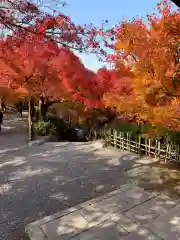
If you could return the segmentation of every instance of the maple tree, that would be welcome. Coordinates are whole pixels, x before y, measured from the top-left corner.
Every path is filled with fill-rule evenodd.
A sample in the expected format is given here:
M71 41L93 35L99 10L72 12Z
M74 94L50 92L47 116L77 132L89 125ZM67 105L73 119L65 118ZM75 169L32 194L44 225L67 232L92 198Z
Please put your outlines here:
M1 34L5 43L0 46L4 48L4 52L8 50L9 57L3 58L3 54L1 55L11 73L10 72L9 84L14 88L24 85L30 93L43 93L48 91L48 96L57 93L57 89L65 95L62 87L64 84L67 89L67 96L71 92L67 82L74 73L69 71L70 67L69 64L64 68L68 70L62 72L59 65L54 62L58 61L64 64L64 61L60 61L60 58L66 58L67 62L72 60L71 64L75 66L72 53L67 49L77 50L81 52L89 52L101 54L105 52L101 49L99 40L96 39L97 32L96 28L91 24L87 25L75 25L68 16L66 16L55 6L51 2L52 9L48 9L48 13L42 10L45 6L43 1L36 2L25 0L20 0L16 1L10 0L1 0L0 15L0 23L1 29L5 29L5 35ZM81 68L77 67L76 74L82 77L83 71L86 78L90 80L93 73L82 67ZM79 94L79 90L75 91L73 91L73 97L79 98L79 100L86 101L86 105L88 105L87 97L82 96L87 95L87 91ZM54 58L53 61L42 55L41 47L44 42L44 54L51 55L53 49ZM40 51L39 55L35 55L29 50L31 46L34 51ZM61 8L65 6L65 2L62 1L58 2ZM56 83L50 83L49 78L57 79ZM87 84L83 80L84 88L87 88ZM59 74L54 74L57 70L58 68ZM25 64L26 73L23 68ZM19 66L17 60L21 62ZM78 77L74 75L77 81ZM55 59L55 54L58 55ZM25 52L29 54L24 55ZM68 58L64 56L69 56L69 60Z
M133 89L132 93L122 101L120 95L114 96L110 99L117 108L138 121L144 120L156 124L162 123L172 129L179 129L180 125L177 109L179 105L179 93L180 87L179 83L180 79L179 71L180 67L179 55L180 37L180 15L179 10L172 12L169 4L165 1L157 4L158 14L147 15L148 25L144 24L142 20L135 18L131 21L124 21L111 30L115 36L115 42L114 46L115 54L108 59L115 61L115 67L118 72L118 65L122 62L130 67L133 74L131 81L131 85Z
M54 44L62 49L55 49L59 55L52 60L47 62L54 68L60 72L56 76L59 82L58 82L52 86L59 86L59 93L62 88L58 85L64 86L68 94L71 93L74 98L83 101L87 107L100 105L98 93L92 88L97 88L97 83L95 74L87 69L81 64L76 56L67 49L75 49L81 52L86 51L93 52L102 54L106 54L101 47L100 42L96 37L101 34L101 29L94 28L92 24L86 25L75 25L70 18L66 16L60 11L51 8L51 14L42 11L42 2L41 6L31 1L25 0L11 1L13 0L1 0L2 4L0 11L0 22L1 26L11 30L13 34L13 42L7 41L5 35L5 41L15 46L20 45L25 46L23 50L22 46L17 52L21 52L21 56L15 57L17 59L22 58L22 54L33 44L33 42L47 41L46 46ZM31 76L31 81L28 80L28 84L26 83L32 93L37 87L37 82L40 82L38 73L32 69L27 63L29 70L25 75ZM17 84L17 79L13 80L17 76L13 76L11 80L11 88L13 83ZM28 63L30 61L31 53L26 58ZM7 60L12 64L16 65L14 60ZM63 7L65 3L60 1L60 6ZM24 83L23 77L20 78L18 73L18 78ZM34 66L37 66L37 56L35 56L36 59ZM44 64L40 68L48 69ZM32 86L32 82L36 82L34 87ZM50 87L53 88L50 85L48 90L50 93ZM76 83L80 84L75 88ZM14 54L9 54L10 58ZM33 76L30 74L33 70ZM22 85L19 80L18 84ZM27 44L23 44L25 40ZM16 70L20 70L16 66ZM82 80L86 77L86 81ZM30 77L26 77L27 80ZM71 65L71 71L70 68L70 63Z
M85 68L85 66L81 63L79 59L69 48L56 45L55 43L48 40L43 36L37 36L30 33L26 35L26 41L13 36L1 41L1 46L2 46L0 54L1 64L0 74L8 87L15 90L20 87L26 89L31 96L35 96L44 102L44 98L61 99L59 100L68 99L77 100L82 102L86 108L99 106L101 103L97 91L97 84L98 82L95 73ZM49 106L49 103L45 105Z
M57 47L53 44L51 44L42 38L35 42L33 39L31 39L32 43L29 41L23 43L23 44L12 37L8 37L5 41L1 40L1 50L0 54L1 64L1 75L3 79L7 82L9 87L13 89L16 89L20 87L23 87L33 94L39 94L52 91L51 90L54 86L52 80L57 81L55 70L51 68L49 59L57 54Z
M179 59L180 49L180 14L178 10L172 13L167 1L158 4L158 14L148 15L148 26L140 19L135 18L131 21L123 21L114 28L106 30L101 29L97 29L91 24L87 26L75 25L70 18L66 16L59 11L55 11L51 14L42 11L39 5L26 0L17 1L7 0L0 1L4 4L0 8L0 24L2 28L9 29L11 33L2 37L0 44L1 49L0 54L0 72L2 83L14 91L20 88L24 88L31 96L34 96L44 101L46 97L54 99L79 102L83 104L85 110L94 109L111 110L127 116L134 120L139 122L143 120L155 124L160 124L161 122L169 128L176 129L180 127L180 122L178 117L180 93L179 75L180 63ZM105 68L100 69L95 73L85 68L79 59L71 50L76 50L96 53L106 56L106 52L102 48L100 40L96 37L103 37L105 47L115 51L112 55L107 56L107 61L113 61L115 69L109 70Z
M61 10L66 5L64 1L54 1L54 3L59 3L60 8L55 4L51 3L52 9L46 9L46 1L41 1L17 0L18 1L10 0L1 0L0 15L0 25L1 29L4 29L9 31L18 37L22 39L26 39L27 31L38 36L43 36L52 41L66 47L83 52L89 52L93 53L104 54L104 52L101 46L100 42L97 38L97 33L101 30L96 28L91 24L80 25L76 25L71 21L70 17L64 15ZM44 11L41 10L44 9Z
M43 36L39 36L38 40L33 38L36 36L29 33L26 37L27 41L23 41L13 36L10 36L6 39L2 39L0 43L1 47L0 57L1 65L0 74L2 79L6 82L8 87L15 91L16 91L20 88L24 88L27 92L29 96L29 122L30 136L31 138L32 114L32 109L34 108L32 104L32 97L39 97L43 94L51 96L58 83L56 69L51 67L50 60L53 56L57 55L58 48L55 44L48 41Z

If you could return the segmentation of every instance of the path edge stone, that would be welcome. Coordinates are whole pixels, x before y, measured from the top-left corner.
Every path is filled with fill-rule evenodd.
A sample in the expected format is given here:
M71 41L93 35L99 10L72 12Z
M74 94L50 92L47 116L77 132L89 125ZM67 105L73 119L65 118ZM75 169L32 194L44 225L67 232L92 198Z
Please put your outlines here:
M101 201L111 197L127 190L131 189L137 185L136 181L132 183L122 185L119 189L118 189L108 193L96 198L90 200L85 202L61 211L45 217L41 219L31 223L25 226L25 232L31 240L43 240L47 239L45 235L41 229L41 226L45 224L53 221L59 218L69 214L73 212L75 212L83 208ZM41 238L37 238L37 236L41 236Z
M38 146L42 145L47 142L51 140L52 136L45 136L40 139L31 141L28 143L28 145L29 147L34 146Z
M40 227L35 227L30 229L26 229L26 228L25 226L25 231L27 235L30 240L47 240L47 237L43 232Z

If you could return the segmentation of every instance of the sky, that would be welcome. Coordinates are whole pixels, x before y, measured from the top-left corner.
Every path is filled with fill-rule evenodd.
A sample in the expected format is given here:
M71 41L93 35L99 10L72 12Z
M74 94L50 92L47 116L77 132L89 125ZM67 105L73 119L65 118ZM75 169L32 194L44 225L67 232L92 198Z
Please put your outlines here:
M158 2L158 0L67 0L68 5L63 9L63 13L71 18L72 21L77 24L84 24L93 23L96 27L101 26L103 21L108 20L109 27L113 26L119 21L123 19L131 19L136 16L145 17L147 13L152 13ZM90 69L95 71L104 65L102 62L99 62L97 57L93 55L89 54L78 54L81 60L86 67Z

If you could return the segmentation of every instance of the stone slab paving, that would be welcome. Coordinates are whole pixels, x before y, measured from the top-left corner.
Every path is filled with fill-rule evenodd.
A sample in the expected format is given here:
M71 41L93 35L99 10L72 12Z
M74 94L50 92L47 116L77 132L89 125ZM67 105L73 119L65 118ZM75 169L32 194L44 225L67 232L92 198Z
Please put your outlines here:
M133 154L114 149L96 149L93 142L79 143L56 142L54 143L46 143L42 145L22 148L18 150L0 154L0 210L0 240L20 240L21 236L24 232L25 225L42 218L76 205L83 202L82 206L87 204L86 201L95 198L120 187L123 183L131 183L136 181L136 179L130 179L126 173L127 169L131 169L136 163L142 159ZM11 142L11 136L7 137L4 131L3 138ZM15 139L14 134L18 131L14 130L12 139ZM108 197L113 194L115 193L110 193ZM101 201L101 197L97 200Z
M169 239L173 240L180 239L180 204L178 204L164 215L160 216L155 220L147 224L148 230L149 229L155 233L159 233L158 234L162 239L166 239L169 240Z
M68 209L30 224L26 226L26 232L29 236L31 240L65 240L69 239L74 240L117 240L122 239L127 240L146 239L150 240L171 239L175 240L180 238L180 205L179 200L175 200L165 195L157 195L152 192L148 192L134 185L123 185L122 188L100 197Z
M149 222L150 220L155 219L160 216L164 215L173 207L178 203L178 200L174 200L170 198L167 196L162 195L155 198L151 199L151 201L147 201L142 204L138 205L139 206L134 207L126 212L125 215L133 221L137 222L143 225Z

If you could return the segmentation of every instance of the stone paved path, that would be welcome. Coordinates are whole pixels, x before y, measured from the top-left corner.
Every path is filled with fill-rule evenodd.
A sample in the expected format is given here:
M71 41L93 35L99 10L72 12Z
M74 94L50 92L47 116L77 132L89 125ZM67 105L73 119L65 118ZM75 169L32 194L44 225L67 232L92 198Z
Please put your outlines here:
M135 182L139 179L142 170L153 161L147 157L142 157L115 149L103 149L99 148L90 142L86 143L71 143L67 142L49 143L39 146L27 147L26 120L20 120L13 116L6 116L3 129L0 135L0 231L0 240L20 240L26 225L44 217L50 215L95 198L119 188L124 184ZM146 170L143 170L146 176Z
M111 149L99 149L91 143L70 143L66 142L54 143L47 143L41 146L37 146L27 147L26 142L27 135L26 128L26 120L21 121L14 116L7 116L5 119L3 130L0 136L1 149L0 158L0 228L0 240L19 240L21 235L24 231L25 225L43 217L62 210L93 198L102 195L115 189L130 180L126 176L125 171L137 166L142 165L142 159L132 154ZM19 150L7 151L8 148L12 150L17 147Z
M16 114L5 114L4 118L4 122L2 126L2 131L0 134L0 153L19 148L23 148L22 147L27 145L28 136L27 135L28 130L27 127L27 114L25 113L22 114L24 115L23 119L16 117Z
M50 214L55 213L67 208L114 190L124 183L130 180L125 177L125 170L130 169L141 161L138 157L131 154L110 149L98 149L94 147L93 143L76 143L62 142L60 143L49 143L39 146L26 147L18 150L0 154L0 204L1 208L0 223L0 240L19 240L22 232L24 232L25 225Z
M180 199L173 199L165 195L161 194L158 195L152 192L148 192L139 187L128 184L122 186L117 190L100 197L73 207L64 211L55 214L30 224L26 227L26 231L31 240L65 240L69 239L74 240L118 240L122 239L127 240L158 240L167 239L180 240Z

